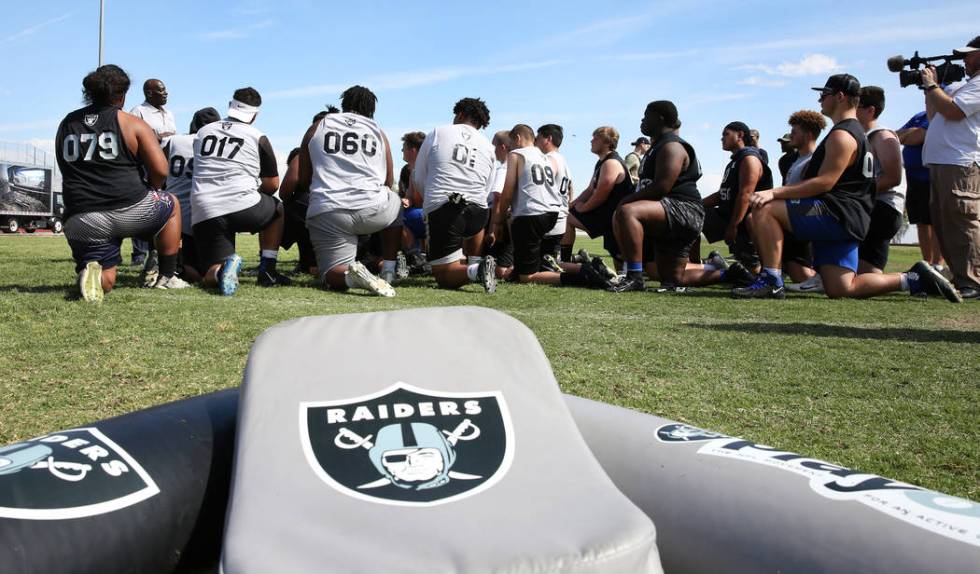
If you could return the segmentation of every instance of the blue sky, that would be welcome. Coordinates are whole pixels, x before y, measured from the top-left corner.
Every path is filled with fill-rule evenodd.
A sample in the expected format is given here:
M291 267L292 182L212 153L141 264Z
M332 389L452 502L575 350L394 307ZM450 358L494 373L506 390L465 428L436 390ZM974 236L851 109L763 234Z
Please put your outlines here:
M466 95L484 98L492 111L488 134L521 122L536 126L551 122L564 125L566 137L563 147L578 191L586 187L596 158L588 150L592 129L612 124L622 133L619 150L624 156L637 135L645 104L656 99L672 99L681 111L682 135L694 145L706 173L700 184L703 195L715 191L727 159L718 142L723 125L739 119L760 130L775 171L779 136L789 130L785 120L794 110L819 108L810 86L822 85L828 74L843 71L886 89L888 99L882 125L897 127L922 108L921 92L898 87L898 76L887 71L884 60L896 54L940 55L980 34L980 3L895 1L878 5L836 2L689 1L685 2L382 2L370 0L342 3L295 0L129 2L106 0L105 62L122 66L133 79L126 109L142 101L141 84L148 76L165 80L180 130L185 129L195 109L211 105L223 111L234 89L251 84L265 100L257 124L283 156L298 143L311 117L355 82L371 87L379 96L377 118L397 150L401 134L450 122L453 102ZM98 1L5 2L0 47L6 55L0 85L0 141L31 142L49 149L60 118L81 105L81 77L96 67L98 52Z

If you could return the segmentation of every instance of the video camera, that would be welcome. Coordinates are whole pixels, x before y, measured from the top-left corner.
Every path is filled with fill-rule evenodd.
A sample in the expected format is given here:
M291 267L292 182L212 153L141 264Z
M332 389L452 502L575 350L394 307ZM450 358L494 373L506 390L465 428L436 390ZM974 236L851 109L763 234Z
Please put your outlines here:
M928 57L920 57L916 50L912 58L906 59L901 54L887 59L887 66L889 71L899 73L900 87L906 87L912 84L922 88L922 71L920 67L929 63L942 60L944 62L936 67L936 81L940 84L947 84L961 80L965 77L965 67L954 63L953 60L962 60L964 55L944 55ZM903 70L907 66L910 70Z

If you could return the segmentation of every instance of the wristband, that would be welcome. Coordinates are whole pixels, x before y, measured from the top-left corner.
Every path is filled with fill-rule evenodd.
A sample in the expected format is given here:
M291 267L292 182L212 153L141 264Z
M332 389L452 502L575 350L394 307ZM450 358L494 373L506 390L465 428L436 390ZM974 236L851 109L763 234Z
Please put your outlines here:
M928 92L939 87L938 84L935 84L935 83L928 86L923 87L922 89L924 92Z

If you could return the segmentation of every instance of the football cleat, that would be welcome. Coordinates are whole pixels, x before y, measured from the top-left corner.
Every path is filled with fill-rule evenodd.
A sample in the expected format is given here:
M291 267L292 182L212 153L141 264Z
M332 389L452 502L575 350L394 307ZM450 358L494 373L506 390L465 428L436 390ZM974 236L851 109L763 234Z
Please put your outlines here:
M238 275L241 270L242 264L242 258L236 253L226 258L218 272L218 285L220 293L225 296L231 296L235 294L239 285Z
M77 282L80 294L83 300L92 303L101 303L104 298L104 293L101 282L102 268L97 261L91 261L78 273Z
M353 287L367 290L374 294L384 297L395 297L395 291L390 284L381 278L374 275L360 262L354 261L348 268L346 272L347 276L351 278L351 283Z

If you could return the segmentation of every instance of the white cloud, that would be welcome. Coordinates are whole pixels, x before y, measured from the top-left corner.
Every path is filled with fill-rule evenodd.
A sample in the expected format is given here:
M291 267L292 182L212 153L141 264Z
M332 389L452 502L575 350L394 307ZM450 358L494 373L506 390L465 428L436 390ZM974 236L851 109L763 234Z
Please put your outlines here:
M73 16L74 12L70 12L26 28L0 39L0 43L5 43L31 35L46 27L67 19Z
M391 91L441 83L464 77L486 76L552 67L563 62L556 60L533 62L486 66L452 67L382 74L342 84L329 84L305 86L271 92L266 97L270 99L294 99L325 95L336 95L357 81L376 91Z
M787 81L783 80L773 79L757 76L752 76L736 82L741 85L765 87L781 87L787 85Z
M244 39L253 36L255 32L272 26L276 23L272 20L264 20L259 22L239 27L200 33L197 35L198 39L205 41L218 41Z
M837 71L841 69L835 58L822 54L816 53L806 55L799 61L782 63L774 66L766 64L752 64L740 66L739 69L758 71L771 76L792 77L823 75L828 73ZM760 82L763 78L757 78L755 82ZM748 85L762 85L757 83Z

